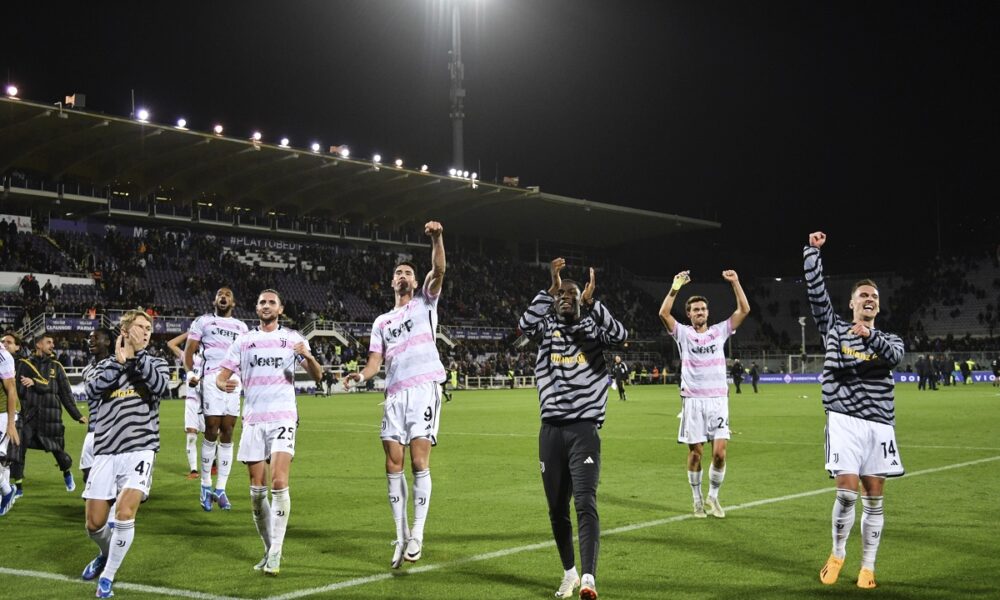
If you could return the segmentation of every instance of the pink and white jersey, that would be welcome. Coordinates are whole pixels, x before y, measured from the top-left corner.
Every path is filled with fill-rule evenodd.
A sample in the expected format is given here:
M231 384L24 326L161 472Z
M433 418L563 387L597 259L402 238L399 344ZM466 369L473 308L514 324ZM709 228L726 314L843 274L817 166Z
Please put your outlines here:
M245 424L284 421L297 421L297 412L294 382L294 371L299 362L303 359L294 352L294 346L300 342L308 343L297 331L279 326L275 331L265 332L256 328L238 337L219 366L239 374L242 380L244 397L243 420Z
M430 296L426 287L405 305L379 316L373 323L369 351L382 354L386 368L386 390L389 395L428 382L445 380L445 371L436 346L437 306L440 295Z
M0 346L0 380L7 379L12 379L15 377L16 367L15 362L11 354L2 346ZM6 410L5 407L0 407L0 411Z
M681 389L680 393L682 397L702 398L728 397L728 388L726 362L723 345L733 332L729 319L709 327L704 333L697 333L693 327L677 323L674 331L669 333L677 343L681 360Z
M203 377L219 372L220 364L225 358L230 347L237 338L248 331L247 325L241 320L230 317L220 317L214 314L206 314L199 317L192 322L188 332L188 339L200 342L199 353L203 357L204 371Z

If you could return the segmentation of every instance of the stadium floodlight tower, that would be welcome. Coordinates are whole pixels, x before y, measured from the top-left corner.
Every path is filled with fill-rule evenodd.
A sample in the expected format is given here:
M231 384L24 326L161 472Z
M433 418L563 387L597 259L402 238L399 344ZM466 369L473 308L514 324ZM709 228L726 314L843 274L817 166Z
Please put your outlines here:
M464 72L464 66L461 59L461 26L459 0L452 0L452 48L450 52L451 60L449 64L450 78L450 117L452 122L453 156L452 164L457 168L462 168L464 164L463 137L464 102L466 92L463 86Z

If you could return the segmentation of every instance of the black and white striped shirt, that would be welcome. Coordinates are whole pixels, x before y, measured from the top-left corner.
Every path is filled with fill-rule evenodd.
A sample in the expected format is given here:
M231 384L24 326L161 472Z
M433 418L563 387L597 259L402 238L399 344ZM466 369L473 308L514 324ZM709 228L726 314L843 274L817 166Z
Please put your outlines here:
M166 361L142 351L123 365L112 356L103 360L96 366L94 376L85 384L89 404L97 400L97 425L95 430L94 455L120 454L143 450L159 451L159 400L168 391L169 375Z
M100 401L98 397L93 397L88 394L86 396L88 407L88 433L93 433L96 427L98 410ZM99 363L95 359L91 359L85 367L82 373L82 377L85 391L89 382L94 378L97 373L97 367Z
M824 339L825 355L822 377L822 397L825 410L894 426L894 381L891 369L901 363L904 353L904 343L898 336L872 328L870 337L866 339L851 333L852 323L840 318L835 312L825 286L819 249L808 246L803 250L805 276L809 300L813 316Z
M591 420L600 426L604 421L607 401L608 371L603 351L608 347L622 343L627 337L627 331L598 300L590 307L582 307L581 318L575 322L565 322L559 319L553 310L554 298L547 291L540 291L519 321L519 327L527 336L542 334L535 369L542 421L552 423L565 423Z

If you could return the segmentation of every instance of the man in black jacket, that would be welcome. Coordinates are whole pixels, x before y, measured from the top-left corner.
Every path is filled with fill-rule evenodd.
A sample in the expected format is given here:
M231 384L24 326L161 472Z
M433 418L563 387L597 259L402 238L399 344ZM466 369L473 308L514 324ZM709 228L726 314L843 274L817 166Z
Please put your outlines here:
M54 341L51 335L43 334L35 338L35 352L29 357L18 360L16 376L18 395L21 401L19 424L21 442L18 459L11 467L11 477L18 485L18 495L23 494L23 478L27 449L44 450L53 454L63 475L67 491L74 491L75 485L71 470L72 458L64 450L64 430L60 402L75 421L86 424L87 420L76 407L71 392L70 384L63 368L52 356Z

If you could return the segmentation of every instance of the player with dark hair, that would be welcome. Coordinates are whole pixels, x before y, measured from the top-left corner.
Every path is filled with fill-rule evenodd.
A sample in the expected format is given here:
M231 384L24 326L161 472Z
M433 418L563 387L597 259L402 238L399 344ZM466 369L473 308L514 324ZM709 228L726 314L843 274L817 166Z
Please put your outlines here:
M589 282L582 291L576 282L561 278L560 273L567 263L563 258L556 258L550 264L551 288L539 292L519 321L519 328L527 337L541 336L535 369L542 421L539 436L539 460L552 530L564 572L556 597L569 599L578 586L582 600L595 600L597 596L595 579L599 552L600 525L596 498L601 466L601 442L598 431L604 423L607 403L608 368L603 351L626 341L627 332L602 303L594 299L595 273L591 267ZM575 561L569 501L572 495L577 515L582 577L578 574Z
M84 386L97 375L97 366L111 354L112 341L115 337L111 330L103 326L91 332L88 337L88 349L92 359L85 367L82 374ZM83 444L79 461L79 467L83 474L83 481L86 485L94 460L94 434L96 426L96 418L99 407L100 399L88 397L88 431Z

